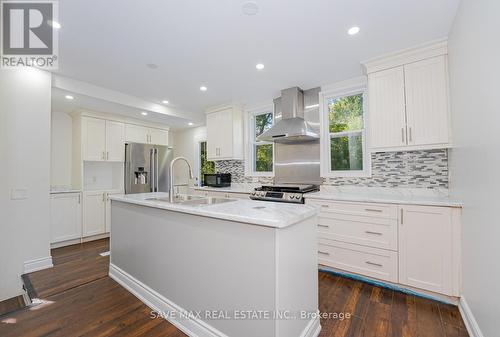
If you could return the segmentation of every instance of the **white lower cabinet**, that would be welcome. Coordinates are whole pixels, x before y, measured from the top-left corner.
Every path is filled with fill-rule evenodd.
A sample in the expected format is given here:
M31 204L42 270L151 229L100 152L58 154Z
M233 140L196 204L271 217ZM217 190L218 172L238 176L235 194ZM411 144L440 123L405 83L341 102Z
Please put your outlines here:
M52 244L70 240L76 239L81 237L81 219L82 215L81 210L81 193L61 193L59 194L52 194L50 198L51 240Z
M460 242L454 242L454 229L452 218L452 209L446 207L400 206L399 251L399 282L402 284L440 293L452 295L458 295L455 290L459 287L453 284L458 282L459 275L454 271L458 268L453 263L458 263L460 252L457 246Z
M375 278L392 282L398 282L398 256L397 252L341 242L340 241L334 242L319 238L318 255L319 263L325 265L344 270L368 276Z
M345 202L326 200L307 199L305 203L320 206L321 210L318 219L318 256L319 264L373 278L450 296L459 296L460 276L460 208L442 207Z
M90 192L84 192L84 202L83 225L83 237L91 236L105 233L105 228L106 193L102 191L94 191Z
M123 193L123 191L115 190L111 190L109 191L92 191L84 192L83 232L83 237L87 237L107 233L109 233L111 229L111 201L109 197L110 195Z

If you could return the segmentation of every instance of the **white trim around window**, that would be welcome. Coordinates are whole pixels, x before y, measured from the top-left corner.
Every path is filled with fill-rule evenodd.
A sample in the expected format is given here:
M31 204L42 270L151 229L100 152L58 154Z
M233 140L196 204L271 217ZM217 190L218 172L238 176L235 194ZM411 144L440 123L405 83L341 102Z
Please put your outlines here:
M272 102L268 102L255 107L247 109L245 109L244 127L245 133L244 132L245 142L245 175L252 177L274 177L274 144L271 142L258 142L258 144L273 144L273 172L256 172L254 169L254 164L255 160L254 155L254 146L257 144L255 140L254 119L256 115L264 114L270 112L274 115L274 107Z
M320 105L321 155L321 176L326 178L337 177L371 177L371 155L368 151L366 129L367 131L367 120L366 116L368 112L367 107L368 107L367 82L366 76L360 77L326 86L323 86L319 95ZM339 133L329 133L329 126L328 100L358 94L363 94L363 117L364 127L360 130L355 130ZM331 154L330 150L331 144L331 138L345 136L358 135L360 133L362 137L363 165L363 170L355 171L331 171Z

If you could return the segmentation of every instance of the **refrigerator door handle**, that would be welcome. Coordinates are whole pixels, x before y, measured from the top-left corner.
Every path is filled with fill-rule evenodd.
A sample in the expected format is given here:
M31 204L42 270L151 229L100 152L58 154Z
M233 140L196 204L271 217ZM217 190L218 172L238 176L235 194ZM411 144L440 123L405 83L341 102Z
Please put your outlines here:
M159 190L159 153L157 148L154 149L155 155L155 192L158 192Z
M154 167L155 157L154 150L152 147L150 150L150 184L151 192L154 192L155 190L155 176Z

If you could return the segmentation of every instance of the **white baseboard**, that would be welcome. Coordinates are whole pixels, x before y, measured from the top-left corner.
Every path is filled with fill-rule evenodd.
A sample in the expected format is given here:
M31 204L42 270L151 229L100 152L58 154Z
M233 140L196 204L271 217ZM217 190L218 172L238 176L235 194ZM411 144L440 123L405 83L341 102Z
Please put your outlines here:
M26 261L24 263L24 274L33 272L53 267L52 258L52 256L47 256L49 257L40 258L32 260Z
M471 310L466 301L465 297L462 296L460 299L459 306L459 310L470 337L484 337L474 316Z
M179 314L187 311L155 291L110 262L109 271L109 276L114 280L125 288L149 307L156 312L174 312L177 314L172 317L166 317L166 319L180 330L189 336L194 337L229 337L205 322L195 317L185 318L179 319ZM321 329L319 318L310 321L304 330L300 337L317 337Z

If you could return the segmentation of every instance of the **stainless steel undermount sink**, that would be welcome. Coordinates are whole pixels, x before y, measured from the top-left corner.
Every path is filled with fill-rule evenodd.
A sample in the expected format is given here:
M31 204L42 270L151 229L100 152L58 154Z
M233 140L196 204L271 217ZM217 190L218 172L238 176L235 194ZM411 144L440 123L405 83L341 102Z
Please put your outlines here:
M215 197L208 197L191 195L179 194L174 199L173 203L187 205L198 206L218 204L234 201L237 199L231 199ZM163 202L170 203L169 197L153 197L151 198L146 198L145 200L159 201Z

